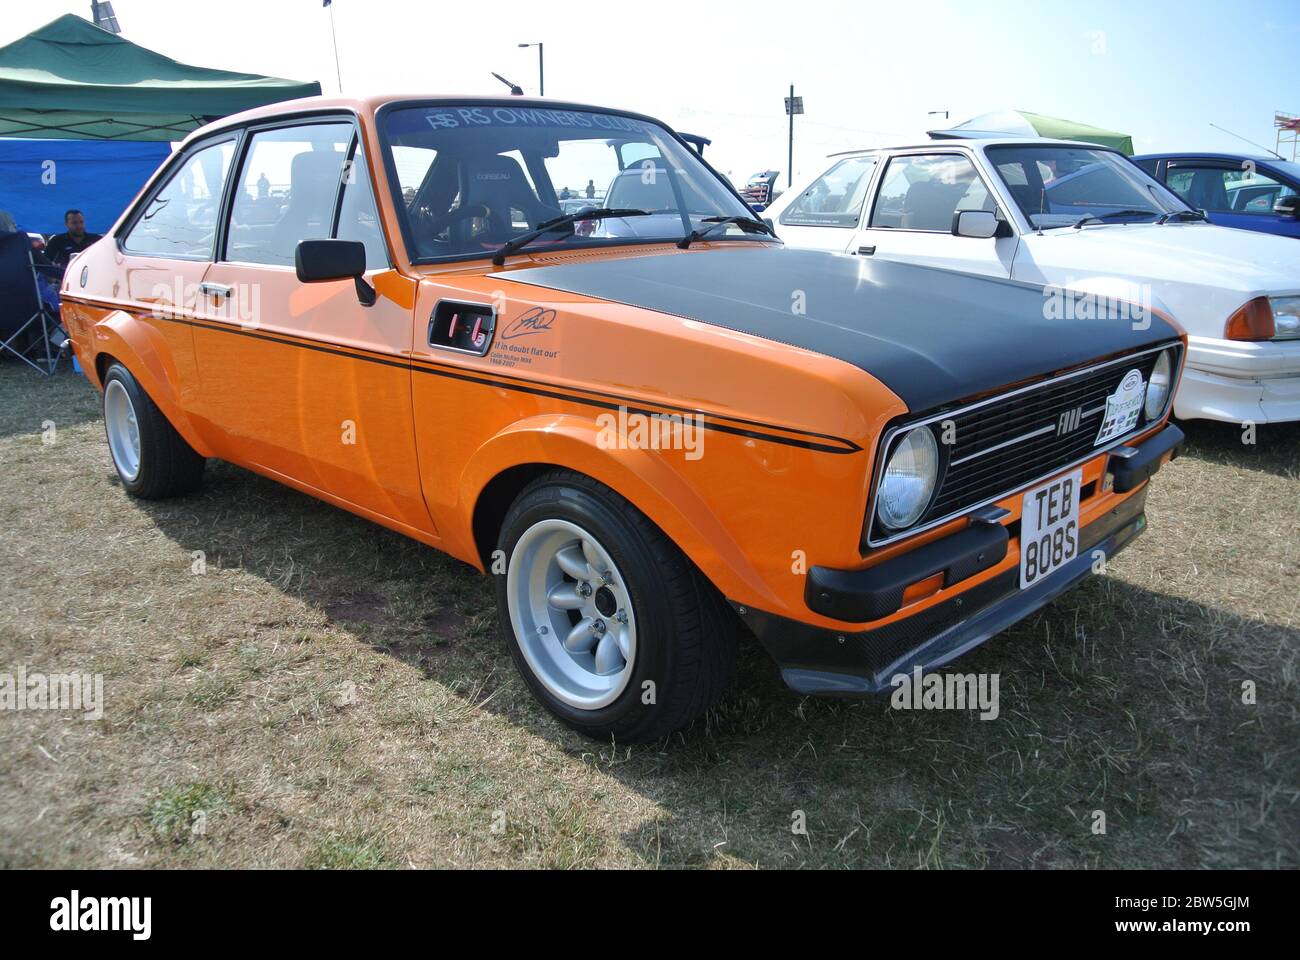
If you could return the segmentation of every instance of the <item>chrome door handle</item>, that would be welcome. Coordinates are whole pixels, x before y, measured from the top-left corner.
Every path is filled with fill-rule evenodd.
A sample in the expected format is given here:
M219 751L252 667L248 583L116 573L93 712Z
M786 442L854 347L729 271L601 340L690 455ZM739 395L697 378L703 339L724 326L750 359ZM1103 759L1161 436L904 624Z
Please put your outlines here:
M202 282L199 287L201 293L218 299L230 297L234 289L230 286L216 283Z

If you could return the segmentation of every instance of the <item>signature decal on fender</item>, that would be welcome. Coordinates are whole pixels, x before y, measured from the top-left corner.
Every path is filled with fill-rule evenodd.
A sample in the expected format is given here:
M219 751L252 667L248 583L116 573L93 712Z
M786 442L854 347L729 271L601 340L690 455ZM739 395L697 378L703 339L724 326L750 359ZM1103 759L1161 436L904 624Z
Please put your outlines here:
M502 335L501 339L508 340L549 331L556 319L556 314L554 310L538 307L534 307L526 312L511 323Z

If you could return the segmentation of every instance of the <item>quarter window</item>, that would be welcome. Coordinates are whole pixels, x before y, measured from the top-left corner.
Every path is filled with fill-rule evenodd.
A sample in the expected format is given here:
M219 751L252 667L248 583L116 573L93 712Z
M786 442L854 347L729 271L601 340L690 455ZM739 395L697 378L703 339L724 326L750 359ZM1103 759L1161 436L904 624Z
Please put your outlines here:
M327 123L261 131L252 135L243 163L232 206L226 260L256 264L293 265L299 240L330 238L340 185L348 174L345 165L353 135L351 123Z
M146 205L143 212L123 241L124 249L132 253L174 258L208 260L212 259L215 230L225 184L229 175L235 141L228 140L199 149L184 160L177 171Z
M879 159L874 156L848 158L839 162L806 189L781 215L780 222L784 225L844 227L849 228L857 226L872 174Z
M995 211L996 205L970 160L960 154L896 156L890 160L874 207L870 225L874 228L892 228L950 233L954 216L958 211L974 210Z

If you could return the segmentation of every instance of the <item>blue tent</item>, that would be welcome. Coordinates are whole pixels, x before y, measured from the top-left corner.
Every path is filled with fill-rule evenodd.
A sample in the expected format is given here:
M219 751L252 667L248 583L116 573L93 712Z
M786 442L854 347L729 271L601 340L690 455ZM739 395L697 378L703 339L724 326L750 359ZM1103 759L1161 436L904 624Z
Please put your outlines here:
M168 142L0 139L0 209L10 212L20 229L48 234L64 231L64 212L71 207L83 210L88 232L106 233L171 150Z

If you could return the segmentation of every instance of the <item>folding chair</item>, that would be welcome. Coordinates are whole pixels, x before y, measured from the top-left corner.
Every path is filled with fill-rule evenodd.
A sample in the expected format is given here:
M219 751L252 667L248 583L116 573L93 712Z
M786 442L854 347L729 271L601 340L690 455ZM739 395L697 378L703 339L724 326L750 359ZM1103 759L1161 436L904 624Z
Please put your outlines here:
M30 238L24 232L0 233L0 338L0 352L7 351L47 376L52 376L69 341L51 307L44 302L39 277L46 276L55 288L61 278L61 270L56 266L34 263Z

